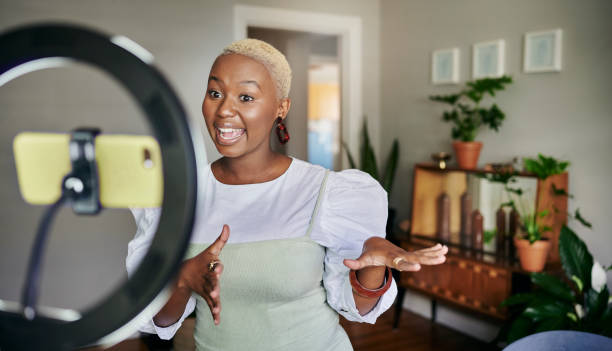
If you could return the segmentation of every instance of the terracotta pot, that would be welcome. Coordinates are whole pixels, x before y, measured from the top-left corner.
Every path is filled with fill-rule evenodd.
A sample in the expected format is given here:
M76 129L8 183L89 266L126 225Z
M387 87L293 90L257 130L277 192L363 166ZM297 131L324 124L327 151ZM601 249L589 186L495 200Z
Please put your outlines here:
M514 241L516 249L518 252L521 268L526 271L533 272L538 272L542 271L545 265L548 254L550 250L551 244L549 240L540 240L536 241L531 245L528 240L515 237Z
M478 141L470 142L454 141L453 146L459 166L464 169L473 169L477 168L478 161L479 155L483 145L482 142L476 142Z

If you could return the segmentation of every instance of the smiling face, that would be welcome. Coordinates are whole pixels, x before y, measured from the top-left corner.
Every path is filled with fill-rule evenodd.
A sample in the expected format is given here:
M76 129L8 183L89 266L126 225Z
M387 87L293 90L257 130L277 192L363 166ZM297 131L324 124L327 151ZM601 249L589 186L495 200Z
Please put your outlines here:
M209 77L207 90L203 103L202 110L208 130L218 151L224 156L232 158L240 157L252 153L260 153L271 152L269 139L271 130L277 117L285 117L290 105L289 99L278 99L275 83L264 65L246 56L235 54L218 56L212 67Z

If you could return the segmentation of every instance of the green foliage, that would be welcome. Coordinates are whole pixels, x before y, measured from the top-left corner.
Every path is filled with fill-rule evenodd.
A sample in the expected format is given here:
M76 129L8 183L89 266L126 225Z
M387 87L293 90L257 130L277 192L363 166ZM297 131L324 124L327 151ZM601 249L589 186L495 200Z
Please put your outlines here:
M493 230L484 230L483 235L483 242L487 244L496 236L496 229L491 229Z
M568 279L572 279L573 275L576 277L582 282L583 286L581 290L587 290L590 288L591 278L591 271L593 264L593 258L583 241L567 226L562 227L559 240L559 253L564 270Z
M567 161L560 161L552 157L548 157L538 153L538 159L524 158L525 171L535 174L539 178L543 180L553 175L562 174L567 168L571 164Z
M552 190L554 195L557 196L565 196L569 198L573 198L573 195L569 194L568 194L566 190L562 188L557 188L555 184L553 182L552 186Z
M370 141L367 125L367 121L364 117L364 122L362 132L362 143L360 149L360 160L361 170L371 175L372 177L380 182L382 187L390 194L393 185L399 158L399 143L397 139L394 139L391 150L388 156L384 172L380 178L379 175L375 153ZM359 168L358 167L347 145L344 141L343 144L347 152L350 167L353 168Z
M510 172L504 171L498 171L500 172L488 173L476 173L477 177L486 179L491 182L501 183L507 185L507 184L516 182L516 177L519 173L515 171Z
M592 228L592 224L583 217L580 212L579 207L575 212L574 218L579 221L582 225L591 229Z
M533 273L531 276L531 280L533 284L540 286L545 292L552 295L561 300L572 302L575 297L573 292L570 287L557 277L553 276L543 273Z
M594 290L591 284L591 270L593 266L593 259L584 242L568 227L564 226L561 232L559 243L559 248L562 263L567 279L563 280L558 277L543 273L531 273L531 280L536 288L533 292L516 294L503 301L501 305L514 309L514 317L501 329L499 337L508 341L509 343L528 335L547 330L577 330L604 335L608 337L612 336L612 304L610 304L610 294L606 284L599 292Z
M397 139L395 139L392 145L391 150L386 162L386 166L383 175L381 183L384 189L390 194L393 185L397 166L399 157L399 143Z
M548 226L544 226L539 223L538 219L545 217L549 214L549 211L546 210L538 212L535 212L522 216L519 224L522 230L525 234L525 239L529 240L530 244L532 244L536 241L541 240L544 233L552 230L552 228Z
M447 95L437 95L429 96L430 100L445 103L451 105L452 109L443 113L443 120L447 122L451 122L453 126L451 134L453 139L464 141L474 141L479 130L482 125L487 126L497 132L506 116L495 103L489 108L480 107L480 103L487 94L494 98L496 91L504 90L506 85L512 83L512 78L509 76L503 76L499 78L486 78L473 81L466 83L467 88L458 93Z

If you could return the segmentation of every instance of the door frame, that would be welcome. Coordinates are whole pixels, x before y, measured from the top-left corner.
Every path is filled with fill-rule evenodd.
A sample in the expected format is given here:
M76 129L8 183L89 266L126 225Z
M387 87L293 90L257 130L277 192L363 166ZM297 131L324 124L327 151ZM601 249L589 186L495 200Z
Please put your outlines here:
M302 31L330 35L335 35L339 37L339 48L341 68L341 141L345 141L350 150L358 150L359 134L363 119L362 92L362 27L361 18L354 16L336 15L324 13L245 5L234 5L234 40L246 39L248 27L253 26L272 29ZM340 149L340 168L348 168L348 159L341 142Z

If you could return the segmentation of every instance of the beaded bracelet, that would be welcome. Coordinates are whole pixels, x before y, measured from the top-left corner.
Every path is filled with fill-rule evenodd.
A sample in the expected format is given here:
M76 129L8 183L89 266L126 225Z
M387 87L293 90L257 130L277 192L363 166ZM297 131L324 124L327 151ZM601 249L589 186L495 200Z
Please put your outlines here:
M350 280L353 290L357 295L368 298L377 298L381 296L390 288L392 280L392 273L390 268L386 266L386 272L385 281L383 286L377 289L369 289L363 286L357 279L355 270L350 270Z

